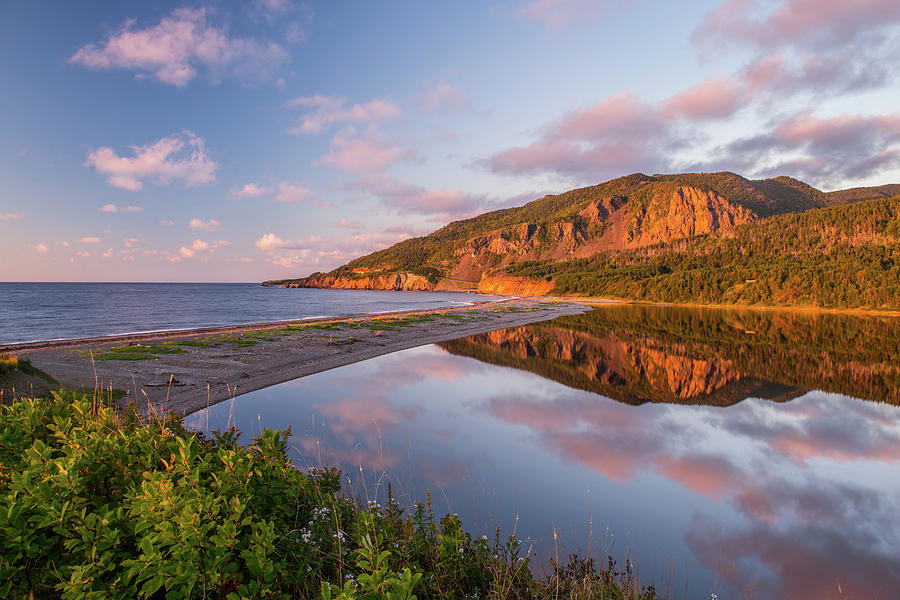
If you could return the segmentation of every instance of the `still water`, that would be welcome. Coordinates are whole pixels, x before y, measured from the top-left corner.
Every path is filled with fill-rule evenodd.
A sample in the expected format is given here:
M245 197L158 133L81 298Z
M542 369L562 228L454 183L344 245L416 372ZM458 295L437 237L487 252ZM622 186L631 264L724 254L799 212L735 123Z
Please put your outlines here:
M900 589L900 419L900 320L778 313L612 307L585 314L404 351L254 392L190 416L189 425L202 430L236 424L248 438L264 428L292 427L292 457L297 467L341 466L348 491L361 497L383 496L388 482L403 505L422 500L429 489L437 513L457 512L472 533L492 535L497 525L531 544L540 571L557 552L634 561L642 581L675 598L826 598L894 598Z

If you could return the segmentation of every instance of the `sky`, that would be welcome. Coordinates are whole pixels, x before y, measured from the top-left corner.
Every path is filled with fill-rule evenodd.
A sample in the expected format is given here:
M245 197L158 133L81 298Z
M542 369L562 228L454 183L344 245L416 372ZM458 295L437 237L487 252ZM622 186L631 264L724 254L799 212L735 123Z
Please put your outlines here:
M900 3L895 0L685 0L457 0L453 2L252 0L245 2L34 2L3 3L0 19L0 281L151 281L252 282L326 271L359 256L458 219L635 172L732 171L753 179L788 174L823 190L900 182Z

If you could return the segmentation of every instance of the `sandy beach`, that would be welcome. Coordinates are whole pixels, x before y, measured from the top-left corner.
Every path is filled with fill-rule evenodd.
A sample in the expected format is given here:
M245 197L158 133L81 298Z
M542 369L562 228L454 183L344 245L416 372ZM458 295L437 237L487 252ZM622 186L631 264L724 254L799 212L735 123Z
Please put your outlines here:
M187 414L238 395L315 373L404 349L583 312L589 307L571 302L543 302L533 299L516 299L468 306L375 315L196 329L180 331L0 346L0 353L15 353L57 380L63 386L88 390L122 390L127 394L120 402L135 401L141 410ZM15 395L30 395L28 388L16 390ZM4 390L7 398L13 390Z

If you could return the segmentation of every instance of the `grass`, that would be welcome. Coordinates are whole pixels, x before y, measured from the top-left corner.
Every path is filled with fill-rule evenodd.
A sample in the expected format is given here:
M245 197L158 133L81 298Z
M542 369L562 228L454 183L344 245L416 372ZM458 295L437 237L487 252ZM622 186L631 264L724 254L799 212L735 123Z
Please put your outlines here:
M140 344L132 344L113 347L101 351L94 355L95 360L123 360L127 361L146 360L155 360L159 355L174 354L186 354L186 351L171 344L150 345Z
M13 372L17 370L19 365L19 360L17 356L11 355L0 355L0 375Z
M219 347L218 344L211 341L197 340L192 339L190 340L182 340L174 342L178 346L190 347L205 348L212 348Z

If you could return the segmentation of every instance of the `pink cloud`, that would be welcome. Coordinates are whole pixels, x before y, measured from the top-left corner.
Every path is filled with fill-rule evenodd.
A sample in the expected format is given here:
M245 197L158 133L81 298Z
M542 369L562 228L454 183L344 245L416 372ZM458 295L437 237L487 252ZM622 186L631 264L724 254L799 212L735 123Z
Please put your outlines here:
M193 229L197 229L205 231L216 231L220 228L220 224L216 219L211 219L208 221L204 221L200 219L196 218L192 218L189 222L189 227Z
M39 243L34 244L33 247L35 251L41 254L44 254L48 252L48 246L44 243L39 242Z
M358 172L380 171L399 161L409 161L415 158L415 154L378 136L373 135L357 136L351 130L336 135L332 140L329 151L319 159L316 164L331 166L345 171Z
M468 194L455 188L429 189L408 183L387 175L372 174L347 185L349 189L364 191L376 197L385 204L405 212L412 212L417 214L455 216L470 215L481 210L486 203L485 198Z
M849 41L857 37L896 23L900 18L900 4L893 0L861 0L850 2L843 0L788 0L761 18L755 18L751 15L761 6L756 0L728 0L706 17L692 36L697 44L713 47L737 41L757 45L764 48L822 42L828 45Z
M100 238L92 236L88 236L81 238L79 241L82 243L91 244L100 242Z
M523 19L537 22L552 28L559 28L569 25L582 23L595 19L600 13L603 7L603 2L599 0L528 0L518 7L516 14Z
M454 86L444 83L438 83L432 85L420 98L422 107L427 111L434 111L444 114L450 114L458 112L465 108L467 101L466 93L462 90Z
M717 118L730 116L740 108L745 100L745 93L741 85L731 79L723 77L718 77L703 81L673 96L661 104L662 115L667 118L675 118L682 117L692 119Z
M173 181L178 181L186 185L202 185L214 181L218 164L208 156L203 139L186 130L180 135L173 135L146 146L132 146L133 157L120 157L112 148L102 147L90 153L84 164L106 176L109 185L134 192L143 188L143 180L149 179L160 185Z
M207 10L182 8L174 11L155 25L140 29L135 29L133 20L124 22L122 28L99 45L89 44L82 47L68 61L97 70L120 69L135 70L142 74L146 73L163 83L182 87L196 77L198 67L205 67L214 79L226 74L233 74L246 80L259 80L268 78L288 60L289 54L275 42L229 36L225 27L217 27L209 23Z
M297 134L313 134L322 132L335 124L348 123L371 125L398 118L403 114L399 106L392 102L381 99L374 99L364 103L346 106L348 99L344 97L320 95L297 97L284 104L290 108L305 108L310 110L300 118L297 125L288 131Z
M315 198L315 192L307 188L294 184L286 182L279 183L277 192L272 201L284 203L301 203L311 199Z
M7 221L12 221L19 220L23 219L24 215L22 212L18 213L7 212L7 213L0 214L0 220Z
M238 189L233 191L233 195L239 198L255 198L271 194L273 191L271 187L253 183L248 183Z

